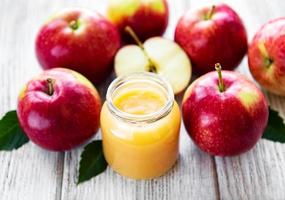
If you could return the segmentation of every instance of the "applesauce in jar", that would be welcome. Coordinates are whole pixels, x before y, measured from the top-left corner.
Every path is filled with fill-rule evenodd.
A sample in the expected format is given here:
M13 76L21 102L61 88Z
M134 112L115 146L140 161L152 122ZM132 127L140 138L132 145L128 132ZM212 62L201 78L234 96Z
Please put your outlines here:
M174 95L170 84L156 74L141 72L118 78L114 80L108 88L106 100L102 108L101 115L101 125L104 155L109 165L118 173L124 176L136 179L147 179L160 176L166 172L173 166L177 159L179 154L179 135L181 118L179 108L174 98Z

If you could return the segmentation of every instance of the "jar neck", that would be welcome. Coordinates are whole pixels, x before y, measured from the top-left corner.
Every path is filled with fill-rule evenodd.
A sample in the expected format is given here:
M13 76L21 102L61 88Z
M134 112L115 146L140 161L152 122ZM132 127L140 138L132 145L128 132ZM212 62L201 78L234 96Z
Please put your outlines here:
M173 107L174 101L174 96L172 88L170 84L164 79L159 75L148 72L142 72L138 73L134 73L129 75L116 78L110 85L107 91L106 99L108 108L111 113L118 118L124 121L131 123L151 123L163 118L168 115L171 111ZM128 88L132 88L137 89L143 85L147 86L149 88L154 88L163 95L165 96L166 101L164 105L158 110L151 113L145 114L133 114L125 112L117 108L114 104L114 99L123 89Z

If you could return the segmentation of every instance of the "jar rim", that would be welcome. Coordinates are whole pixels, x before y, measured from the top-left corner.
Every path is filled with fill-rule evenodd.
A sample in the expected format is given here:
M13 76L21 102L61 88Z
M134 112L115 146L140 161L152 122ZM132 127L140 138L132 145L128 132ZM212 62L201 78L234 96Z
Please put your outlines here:
M106 96L107 105L109 110L113 114L117 117L125 121L132 123L150 123L158 120L161 119L169 114L172 109L174 102L174 95L173 90L169 82L165 80L162 76L149 72L135 72L137 73L132 73L128 75L120 76L113 80L112 82L108 88ZM160 109L154 112L142 115L133 114L125 112L119 109L114 105L112 95L119 87L125 83L132 81L137 81L135 80L140 81L138 80L143 80L144 82L148 81L163 87L162 88L166 91L167 97L165 105Z

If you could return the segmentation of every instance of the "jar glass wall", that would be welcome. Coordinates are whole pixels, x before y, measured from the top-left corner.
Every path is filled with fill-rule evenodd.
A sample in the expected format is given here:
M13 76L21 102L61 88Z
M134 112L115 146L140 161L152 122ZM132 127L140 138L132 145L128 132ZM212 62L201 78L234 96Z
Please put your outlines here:
M104 155L109 165L118 173L125 176L136 179L147 179L156 177L162 175L171 168L178 158L179 150L179 135L181 118L179 108L175 100L171 86L166 81L156 74L142 72L115 79L108 88L106 100L102 108L101 115L101 125Z

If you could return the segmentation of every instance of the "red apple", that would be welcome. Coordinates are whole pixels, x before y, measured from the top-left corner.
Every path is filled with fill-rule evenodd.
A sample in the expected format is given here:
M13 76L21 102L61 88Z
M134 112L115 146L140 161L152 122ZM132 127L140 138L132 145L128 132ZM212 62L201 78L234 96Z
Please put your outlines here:
M48 69L56 67L63 67L72 69L84 75L96 85L106 78L111 71L114 56L120 46L120 37L117 28L110 22L102 16L93 11L78 9L66 9L59 13L54 15L50 20L43 25L38 34L36 40L36 54L40 63L44 69Z
M260 30L256 33L251 44L249 48L248 55L248 61L250 70L254 78L265 88L269 91L278 95L285 96L285 33L285 17L272 20L262 26Z
M107 13L108 17L113 23L117 25L123 37L126 42L132 41L128 34L125 31L125 27L129 26L135 31L139 38L143 41L151 37L156 36L161 36L165 31L168 24L168 18L169 14L167 0L110 0L107 9Z
M94 87L85 77L74 71L61 68L56 68L44 71L43 73L29 81L24 87L19 95L17 112L20 124L22 128L31 141L43 148L56 151L62 151L69 150L85 142L93 136L97 132L99 125L99 118L101 106L101 101L96 89Z
M175 34L175 40L187 53L192 63L194 72L202 74L212 71L212 66L219 61L225 70L232 70L238 66L247 51L247 37L245 28L238 14L230 7L224 4L221 4L216 6L202 8L197 10L189 11L181 17L176 27Z
M268 107L267 102L262 92L250 81L244 76L236 72L230 71L222 71L218 66L218 72L210 72L202 76L193 82L188 88L184 96L182 104L182 111L184 123L187 131L190 136L195 143L199 147L204 151L213 155L224 156L230 156L239 154L249 150L254 146L261 137L266 126L268 118Z

